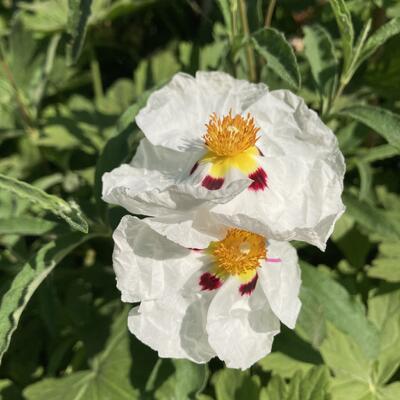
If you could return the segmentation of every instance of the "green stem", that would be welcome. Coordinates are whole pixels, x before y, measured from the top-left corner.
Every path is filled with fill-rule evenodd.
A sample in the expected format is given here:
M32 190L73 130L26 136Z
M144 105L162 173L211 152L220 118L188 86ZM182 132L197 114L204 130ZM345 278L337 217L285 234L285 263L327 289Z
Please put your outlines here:
M254 50L250 41L250 31L248 21L247 13L246 4L245 0L239 0L239 9L242 26L243 31L246 39L246 55L248 67L248 76L250 81L255 82L257 79L257 75L255 61L255 57Z
M91 61L90 65L92 78L94 94L96 99L100 99L104 97L103 87L102 83L101 72L98 60L97 60L95 52L92 48L91 51Z
M276 0L270 0L268 7L266 16L265 21L265 27L267 27L267 28L271 26L272 19L276 4Z

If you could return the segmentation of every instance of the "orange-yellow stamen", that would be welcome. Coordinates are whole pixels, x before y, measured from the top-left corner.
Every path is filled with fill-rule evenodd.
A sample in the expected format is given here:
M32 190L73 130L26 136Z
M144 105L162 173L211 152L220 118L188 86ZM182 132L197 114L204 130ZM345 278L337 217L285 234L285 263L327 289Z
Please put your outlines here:
M265 259L267 254L266 247L266 240L263 236L235 228L233 229L229 229L224 239L217 242L212 242L209 248L210 252L215 259L217 269L221 274L238 275L246 274L253 271L254 271L259 267L260 259Z
M209 123L206 124L207 132L204 136L205 144L211 152L219 156L233 156L243 152L254 145L258 139L257 134L260 129L255 126L254 117L253 119L249 113L244 119L239 113L233 117L230 110L229 114L221 118L215 113L211 115Z

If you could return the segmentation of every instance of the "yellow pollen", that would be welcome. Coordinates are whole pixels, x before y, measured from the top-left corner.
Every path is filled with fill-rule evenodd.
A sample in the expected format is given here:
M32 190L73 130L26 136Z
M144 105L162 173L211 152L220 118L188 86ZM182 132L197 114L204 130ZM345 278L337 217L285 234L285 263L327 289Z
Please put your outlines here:
M245 119L239 113L233 117L230 110L229 114L221 118L215 113L211 115L209 123L206 124L207 132L203 138L208 149L213 153L219 156L233 156L243 152L254 145L258 139L257 134L260 129L255 126L254 118L248 113Z
M211 243L209 249L215 259L217 268L222 272L231 275L240 275L254 270L259 266L260 260L266 258L266 240L263 236L235 228L233 229L229 229L224 239L220 241Z

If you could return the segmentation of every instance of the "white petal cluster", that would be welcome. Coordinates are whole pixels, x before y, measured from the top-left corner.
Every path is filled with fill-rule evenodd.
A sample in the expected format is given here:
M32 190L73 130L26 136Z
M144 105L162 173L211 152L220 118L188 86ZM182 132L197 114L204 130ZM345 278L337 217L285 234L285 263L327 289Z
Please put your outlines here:
M195 78L183 73L176 74L171 82L151 95L147 104L135 119L145 136L130 164L125 164L103 176L103 199L110 203L121 205L132 213L153 216L165 216L172 212L196 214L206 208L221 222L252 231L279 240L301 240L317 246L323 250L337 220L345 210L341 198L345 165L334 134L304 102L301 98L286 90L269 91L265 85L235 79L222 72L198 72ZM268 177L268 186L265 190L256 192L248 190L250 179L233 168L226 178L226 183L218 190L209 190L200 185L205 171L190 172L197 161L203 157L206 151L203 138L206 124L212 114L225 115L230 112L240 114L251 114L260 130L257 145L262 154L261 165Z
M195 77L180 72L163 88L153 93L136 118L136 123L144 134L133 159L103 176L103 200L122 206L131 213L150 217L141 220L132 216L124 216L114 234L113 264L123 301L132 303L141 302L129 313L128 328L141 340L157 351L160 357L186 358L202 364L217 355L228 367L245 369L270 352L274 336L280 332L280 322L293 329L301 307L298 296L301 282L296 250L287 242L291 240L305 241L324 250L335 223L345 210L341 198L345 165L335 135L304 102L301 98L286 90L269 91L265 85L235 79L223 72L198 72ZM213 281L204 286L202 280L207 272L215 270L215 260L207 249L214 243L224 240L228 231L235 228L266 237L266 258L260 260L251 290L242 291L243 276L232 274L221 279L218 274L210 276L219 284L212 287ZM257 131L257 142L244 153L227 156L210 152L205 139L211 115L224 116L243 116L242 122L253 118Z
M240 282L235 276L229 277L218 290L202 290L199 284L199 277L210 268L213 259L205 253L189 249L166 238L152 228L152 221L149 217L142 220L132 216L124 216L114 234L115 247L113 255L113 264L117 279L117 286L121 292L123 302L142 302L131 311L128 320L129 329L142 341L158 352L160 357L186 358L198 363L204 363L216 356L225 362L228 367L246 369L270 352L274 336L280 332L280 320L290 328L294 327L300 308L298 295L301 282L296 250L288 243L271 240L267 244L268 259L260 263L257 284L252 295L242 295L239 290ZM207 233L215 242L220 237L211 231ZM278 258L280 262L267 262ZM170 220L170 226L174 227L174 221ZM228 228L222 227L222 232Z

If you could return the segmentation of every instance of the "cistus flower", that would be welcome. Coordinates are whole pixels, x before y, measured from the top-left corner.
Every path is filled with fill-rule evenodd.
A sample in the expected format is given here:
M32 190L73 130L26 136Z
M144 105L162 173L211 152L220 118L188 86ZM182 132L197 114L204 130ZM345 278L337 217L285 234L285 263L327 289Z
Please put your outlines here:
M132 216L124 216L113 236L115 243L113 263L122 300L130 303L141 302L129 313L128 322L129 330L142 341L157 351L160 357L185 358L202 364L216 356L225 362L228 367L246 369L270 352L274 336L280 332L280 321L290 328L294 328L301 305L298 296L301 283L296 251L289 243L269 240L260 235L236 228L220 225L206 232L210 239L206 248L199 248L200 242L194 240L192 249L183 246L187 239L178 235L175 243L156 231L157 221L151 218L139 219ZM171 229L179 230L171 219Z
M146 105L136 117L136 123L146 136L142 140L132 161L103 176L103 200L120 205L133 213L159 217L181 212L182 218L195 219L207 208L219 222L278 240L303 240L324 249L335 222L345 210L340 197L343 189L344 161L333 132L319 119L317 114L306 106L301 98L286 90L269 91L265 84L253 84L243 80L237 80L222 72L198 72L195 77L179 72L168 84L151 95Z

